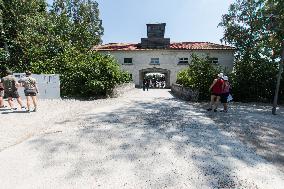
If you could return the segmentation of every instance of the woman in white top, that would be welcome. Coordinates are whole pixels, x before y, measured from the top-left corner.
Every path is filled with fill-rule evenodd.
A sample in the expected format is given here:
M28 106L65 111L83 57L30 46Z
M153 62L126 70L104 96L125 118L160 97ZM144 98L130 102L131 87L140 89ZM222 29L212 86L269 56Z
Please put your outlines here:
M222 90L221 99L221 103L223 103L224 109L222 112L227 112L228 110L228 104L227 106L228 101L228 97L230 93L230 83L228 82L228 78L229 77L225 76L223 78L224 83L223 81Z

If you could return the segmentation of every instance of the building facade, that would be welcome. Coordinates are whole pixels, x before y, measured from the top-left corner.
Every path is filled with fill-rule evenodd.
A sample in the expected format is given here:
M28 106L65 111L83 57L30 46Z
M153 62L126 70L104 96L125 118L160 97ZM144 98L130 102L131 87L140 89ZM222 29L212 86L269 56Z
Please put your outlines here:
M109 54L115 57L123 69L127 71L131 74L136 86L141 86L146 73L160 73L165 75L166 87L170 87L176 80L178 72L189 66L191 62L191 55L194 54L203 57L209 56L213 64L218 64L225 69L232 70L234 61L234 53L235 49L233 47L206 42L189 42L171 43L169 38L164 38L165 24L147 24L147 38L141 38L141 43L136 44L124 43L112 43L103 45L95 46L94 50L98 51L105 54Z

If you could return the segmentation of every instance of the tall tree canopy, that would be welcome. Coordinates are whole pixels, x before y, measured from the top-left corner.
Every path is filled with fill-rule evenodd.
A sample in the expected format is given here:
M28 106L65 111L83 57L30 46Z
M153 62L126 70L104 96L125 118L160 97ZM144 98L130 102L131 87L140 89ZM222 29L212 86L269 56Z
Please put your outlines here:
M21 0L0 0L0 28L1 32L0 41L0 54L1 64L0 69L14 67L16 71L22 71L29 68L33 62L39 63L52 59L59 54L64 52L64 50L73 47L81 51L81 52L88 51L94 45L101 43L101 38L103 31L101 20L99 18L99 11L97 2L90 0L55 0L51 8L48 11L46 0L33 0L29 1Z
M103 29L101 20L99 18L99 14L98 3L94 1L90 0L57 0L53 3L50 16L53 22L56 25L55 34L61 37L64 41L68 41L72 43L72 46L78 47L81 50L88 50L95 45L101 43L101 37L103 33Z
M282 49L281 44L284 38L284 0L237 0L229 6L228 13L222 16L222 22L218 25L224 27L224 36L221 40L236 47L236 60L232 80L234 87L234 92L237 100L250 100L254 101L259 100L263 100L268 101L272 100L274 94L277 71ZM284 86L282 80L282 85L280 93L284 94Z
M17 0L0 0L0 8L1 16L0 20L1 24L0 25L1 35L0 39L1 59L1 67L9 67L13 66L19 69L25 69L28 67L27 63L30 57L28 50L31 46L37 45L41 40L42 36L41 34L46 31L44 25L44 21L46 17L46 4L44 0L35 0L31 1Z
M225 31L222 40L227 43L231 44L237 48L237 60L242 60L246 61L257 60L273 61L281 56L281 43L284 37L284 6L284 0L236 0L235 3L231 4L228 13L222 16L222 22L218 25L223 27Z
M111 92L114 86L121 83L130 81L130 75L121 71L119 66L114 58L96 53L91 51L92 47L100 43L103 32L102 22L99 18L99 11L97 2L93 0L54 0L51 7L47 7L45 0L0 0L0 29L1 33L0 40L0 76L3 76L4 72L7 68L17 72L22 72L28 69L35 73L56 73L60 74L61 82L61 94L68 96L81 96L106 95Z

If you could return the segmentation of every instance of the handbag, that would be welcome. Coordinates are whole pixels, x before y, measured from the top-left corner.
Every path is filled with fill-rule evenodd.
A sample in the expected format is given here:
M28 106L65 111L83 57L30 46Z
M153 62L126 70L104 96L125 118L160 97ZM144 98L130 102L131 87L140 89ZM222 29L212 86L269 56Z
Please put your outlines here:
M231 94L230 93L227 99L227 102L229 102L233 100L233 98Z

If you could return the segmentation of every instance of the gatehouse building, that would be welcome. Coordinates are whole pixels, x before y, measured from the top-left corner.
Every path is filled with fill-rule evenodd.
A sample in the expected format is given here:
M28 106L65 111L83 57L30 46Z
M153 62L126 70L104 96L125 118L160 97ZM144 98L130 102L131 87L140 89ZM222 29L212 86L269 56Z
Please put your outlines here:
M115 57L122 68L130 73L134 82L137 87L141 87L146 74L153 73L159 73L164 75L166 86L168 89L174 82L175 84L178 72L186 68L191 62L191 56L193 53L199 56L205 57L208 56L212 62L212 64L218 64L225 69L232 70L233 66L235 48L229 46L206 42L171 42L169 38L164 38L166 23L161 23L159 24L147 24L147 38L141 38L141 43L112 43L95 46L94 50L105 54L109 54Z

